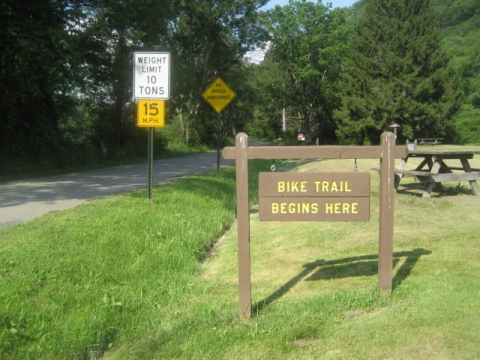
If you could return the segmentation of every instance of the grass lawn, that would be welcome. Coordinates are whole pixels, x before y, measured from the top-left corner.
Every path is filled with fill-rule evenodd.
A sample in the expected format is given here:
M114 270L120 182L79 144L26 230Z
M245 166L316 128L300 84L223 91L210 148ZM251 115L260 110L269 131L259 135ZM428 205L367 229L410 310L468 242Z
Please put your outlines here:
M0 359L387 359L480 359L480 242L480 197L472 195L468 183L450 183L448 192L433 192L431 198L422 198L422 186L407 178L403 180L395 197L393 293L380 297L377 284L379 174L369 169L379 166L376 160L358 160L359 171L371 171L371 220L366 222L258 222L256 176L259 171L269 171L271 163L251 160L251 238L253 318L243 321L238 314L238 282L234 168L226 169L219 178L212 174L186 178L155 188L154 204L147 204L146 190L94 201L68 211L53 213L31 222L0 229ZM353 161L342 160L276 162L280 171L325 172L353 171ZM472 167L480 168L480 155L471 160Z

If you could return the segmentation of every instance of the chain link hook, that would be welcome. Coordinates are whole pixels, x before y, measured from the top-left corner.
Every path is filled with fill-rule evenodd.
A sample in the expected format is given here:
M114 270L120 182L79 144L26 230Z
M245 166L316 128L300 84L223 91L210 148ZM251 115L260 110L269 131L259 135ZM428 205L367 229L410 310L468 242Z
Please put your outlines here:
M276 170L275 160L274 159L272 160L271 171L273 172L277 171Z

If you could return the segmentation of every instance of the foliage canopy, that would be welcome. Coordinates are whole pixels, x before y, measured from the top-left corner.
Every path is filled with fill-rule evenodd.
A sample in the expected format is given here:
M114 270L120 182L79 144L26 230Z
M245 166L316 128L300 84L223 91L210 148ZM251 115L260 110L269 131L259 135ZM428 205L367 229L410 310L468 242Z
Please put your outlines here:
M73 160L84 161L92 155L108 157L127 149L144 148L146 133L135 125L135 105L132 99L132 52L137 51L169 51L172 57L171 98L167 103L167 127L158 133L163 143L178 142L189 145L216 145L217 116L201 97L201 93L217 76L221 76L237 94L235 101L224 110L220 119L220 132L224 141L242 130L259 138L294 137L293 131L303 128L312 140L316 138L323 142L367 143L378 140L379 135L393 120L402 126L401 134L405 137L441 136L460 143L480 141L480 75L479 38L480 5L478 0L432 1L394 0L360 0L348 9L333 8L320 2L293 0L287 5L267 11L260 11L268 0L197 1L173 0L146 1L130 0L113 1L47 0L17 2L6 0L0 3L0 159L23 157L41 163L52 158L60 168ZM250 62L246 54L262 46L266 50L265 60L258 64Z

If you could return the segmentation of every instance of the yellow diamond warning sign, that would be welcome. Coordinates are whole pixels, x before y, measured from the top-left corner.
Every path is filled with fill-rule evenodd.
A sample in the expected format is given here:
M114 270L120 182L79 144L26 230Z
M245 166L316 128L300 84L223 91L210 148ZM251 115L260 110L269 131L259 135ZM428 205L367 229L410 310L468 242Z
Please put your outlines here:
M219 113L234 99L236 95L234 91L219 77L202 93L203 98Z

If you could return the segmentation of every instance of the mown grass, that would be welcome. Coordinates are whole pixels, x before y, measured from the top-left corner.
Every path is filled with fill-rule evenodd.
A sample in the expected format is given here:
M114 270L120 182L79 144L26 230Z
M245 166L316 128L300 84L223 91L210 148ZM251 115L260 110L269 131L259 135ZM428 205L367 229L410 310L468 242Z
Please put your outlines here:
M91 202L68 211L51 214L31 222L0 230L0 285L1 357L8 359L70 359L74 358L135 359L425 359L475 359L480 357L478 338L480 331L480 270L478 236L480 229L480 199L472 195L467 183L450 184L450 190L427 199L421 198L422 187L404 179L395 198L394 290L390 296L379 296L377 287L378 219L378 174L372 172L371 220L367 222L335 223L293 223L259 222L256 205L256 173L270 169L270 163L253 161L251 165L251 235L253 318L243 321L238 314L238 286L236 225L227 231L235 216L235 194L234 169L227 169L219 179L213 174L189 178L155 188L154 204L147 204L145 191ZM352 171L353 161L325 160L306 163L290 162L276 165L284 172L294 165L301 165L296 171ZM368 171L379 163L359 160L359 171ZM227 229L213 249L209 245ZM478 155L471 163L478 168Z
M222 172L221 178L211 174L186 178L154 189L154 204L149 204L144 191L92 201L69 211L53 213L31 222L2 229L0 233L0 344L0 357L24 359L57 358L95 358L119 341L137 339L147 334L158 322L163 313L172 311L188 297L192 280L200 273L200 260L204 258L213 240L230 226L235 216L235 194L234 168Z

